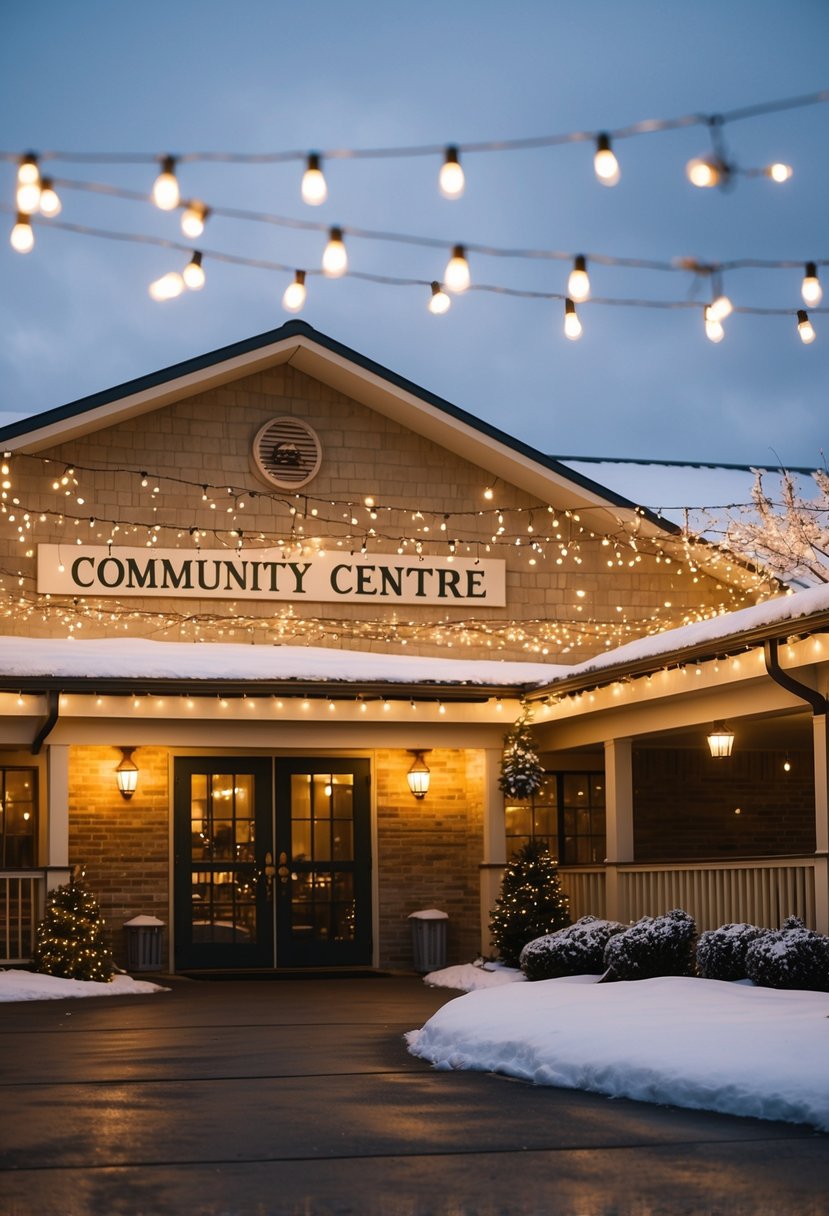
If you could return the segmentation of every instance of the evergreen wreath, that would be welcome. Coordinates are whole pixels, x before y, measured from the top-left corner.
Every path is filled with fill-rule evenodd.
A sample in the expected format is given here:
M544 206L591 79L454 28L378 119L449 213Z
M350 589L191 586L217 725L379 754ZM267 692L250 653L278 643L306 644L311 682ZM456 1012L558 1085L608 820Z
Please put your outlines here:
M545 777L545 770L538 757L529 727L532 720L532 710L525 704L512 729L504 736L504 746L499 783L500 789L508 798L528 798L540 789Z

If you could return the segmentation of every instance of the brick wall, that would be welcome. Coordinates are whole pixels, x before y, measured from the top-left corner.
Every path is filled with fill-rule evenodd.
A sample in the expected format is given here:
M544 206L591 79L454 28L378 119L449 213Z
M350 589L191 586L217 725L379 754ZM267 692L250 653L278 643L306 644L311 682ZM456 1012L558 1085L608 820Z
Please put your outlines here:
M483 752L441 749L428 752L426 759L431 772L430 790L424 799L416 802L409 790L405 777L413 759L409 752L398 750L377 753L378 848L381 966L407 968L412 966L411 928L407 918L412 911L434 907L448 913L448 963L471 962L480 952L480 901L479 866L483 856Z
M693 750L634 749L634 799L635 857L637 861L661 861L805 854L815 850L814 783L811 754L790 753L791 772L784 772L785 752L736 750L730 759L714 760L701 748Z
M123 966L125 960L123 923L138 914L152 914L167 923L169 919L167 751L160 748L142 747L134 757L140 768L138 787L131 800L125 801L115 783L115 769L121 758L121 750L111 747L71 746L69 761L69 865L82 865L91 889L100 902L116 961Z

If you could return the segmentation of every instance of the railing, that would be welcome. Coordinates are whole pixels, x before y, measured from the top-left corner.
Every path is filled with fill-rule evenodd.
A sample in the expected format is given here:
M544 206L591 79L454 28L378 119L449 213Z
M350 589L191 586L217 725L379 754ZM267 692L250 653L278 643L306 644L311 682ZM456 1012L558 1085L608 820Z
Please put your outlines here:
M718 862L653 864L620 864L613 867L590 867L560 870L562 886L570 899L570 911L573 919L590 913L626 923L647 915L658 915L679 906L693 916L700 931L735 922L746 922L777 929L788 915L798 915L810 928L815 926L815 859L807 857L794 857Z
M44 871L0 871L0 964L29 962L34 944L36 927L43 913L46 885L46 877Z

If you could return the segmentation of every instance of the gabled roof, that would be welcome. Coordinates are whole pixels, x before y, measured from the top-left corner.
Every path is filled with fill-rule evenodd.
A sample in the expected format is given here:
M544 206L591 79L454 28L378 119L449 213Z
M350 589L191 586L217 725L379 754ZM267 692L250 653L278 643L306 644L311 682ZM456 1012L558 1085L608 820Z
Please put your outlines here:
M631 501L342 344L298 320L289 321L281 327L0 428L0 449L35 453L279 364L288 364L472 462L496 476L550 503L563 500L574 509L598 508L611 511L614 517L671 535L679 533L677 526L653 513L637 509Z

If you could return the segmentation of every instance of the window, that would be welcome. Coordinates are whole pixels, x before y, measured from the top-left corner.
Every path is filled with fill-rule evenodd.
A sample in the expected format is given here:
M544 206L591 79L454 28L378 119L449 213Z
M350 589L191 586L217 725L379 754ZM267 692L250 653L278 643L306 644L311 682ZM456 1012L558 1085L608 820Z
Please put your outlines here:
M599 864L603 861L606 851L604 777L601 772L548 772L540 790L529 799L506 803L506 840L508 857L532 838L547 843L550 853L563 865Z
M33 768L0 768L0 867L5 868L34 867L36 846L37 771Z

